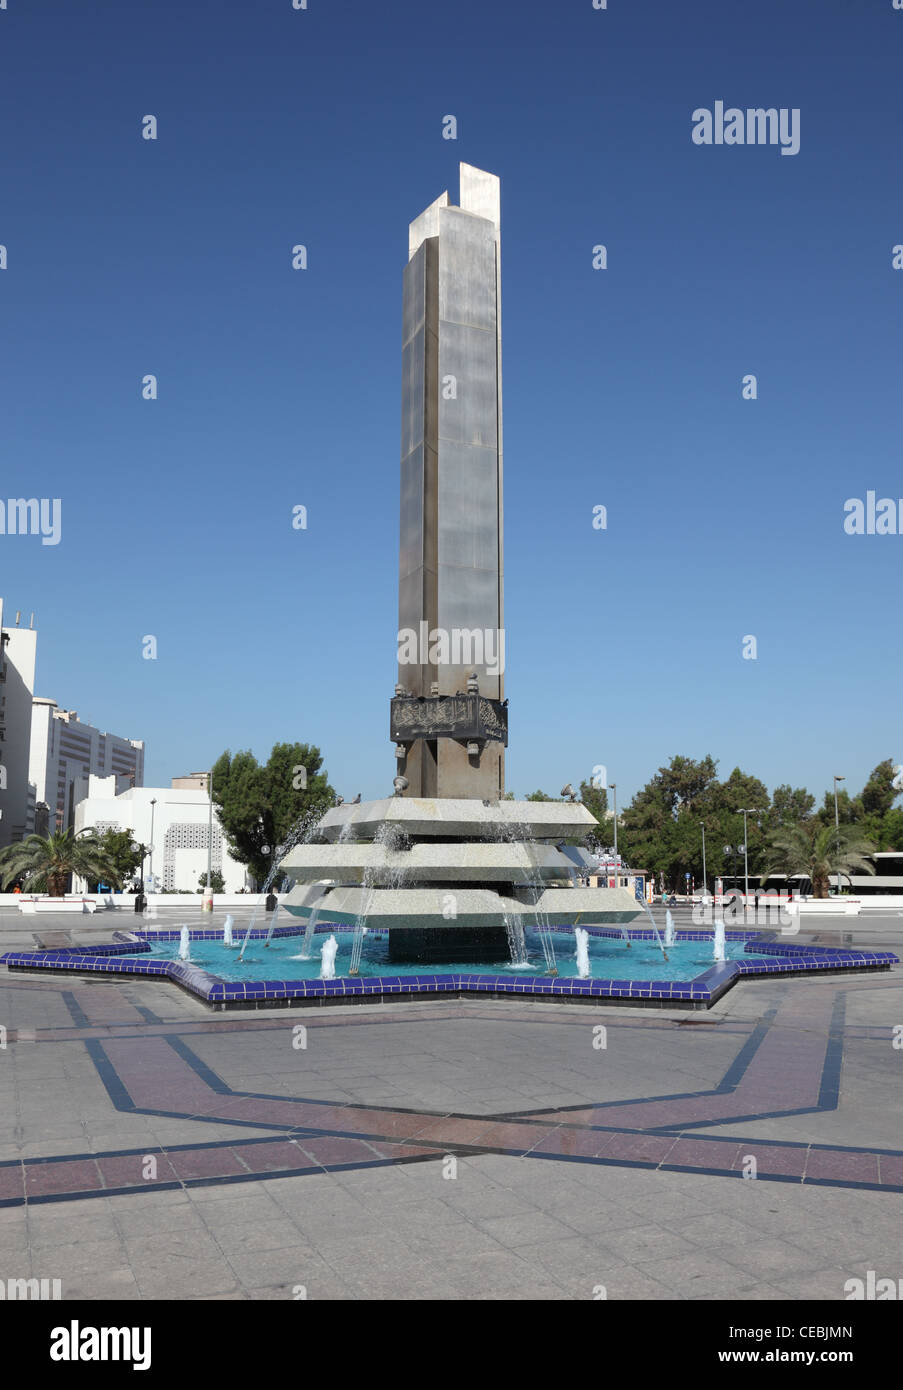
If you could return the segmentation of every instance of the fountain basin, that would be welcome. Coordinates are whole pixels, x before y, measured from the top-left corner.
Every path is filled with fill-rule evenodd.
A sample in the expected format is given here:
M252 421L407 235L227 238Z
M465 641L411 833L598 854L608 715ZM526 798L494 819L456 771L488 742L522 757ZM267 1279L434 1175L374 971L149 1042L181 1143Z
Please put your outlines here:
M178 931L115 933L115 942L102 946L6 953L0 960L8 969L120 974L168 978L215 1009L291 1007L381 1001L430 995L509 997L682 1009L706 1009L741 979L781 974L887 970L899 962L893 953L844 950L776 941L767 933L748 931L726 932L729 960L700 969L711 957L711 932L677 932L676 948L688 944L699 963L689 978L667 978L653 965L658 954L651 929L627 930L632 943L649 943L650 962L640 961L639 950L624 951L622 934L611 928L589 928L590 942L611 942L619 969L608 977L577 978L574 957L574 932L568 928L552 928L561 975L553 977L533 971L486 967L425 970L419 967L380 966L381 973L367 975L367 960L359 977L342 976L342 957L347 963L348 951L340 949L335 980L310 978L319 972L320 945L335 928L329 927L320 934L310 967L296 961L294 979L253 978L255 942L262 957L266 930L253 931L249 943L248 977L231 981L199 965L165 958L155 948L165 946L174 957ZM192 954L201 957L206 941L223 949L220 931L191 931ZM273 941L291 939L293 952L300 944L299 928L276 928ZM270 970L271 958L255 968Z

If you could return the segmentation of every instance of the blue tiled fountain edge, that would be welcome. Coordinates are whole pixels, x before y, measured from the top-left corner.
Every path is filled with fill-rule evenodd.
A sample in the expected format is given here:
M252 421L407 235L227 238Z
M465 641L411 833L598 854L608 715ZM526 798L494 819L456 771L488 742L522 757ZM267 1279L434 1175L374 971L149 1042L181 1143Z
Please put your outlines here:
M900 962L892 952L869 952L762 940L756 931L727 931L727 940L744 941L746 950L778 959L718 962L689 981L598 980L570 977L451 974L425 973L402 976L341 977L330 980L228 982L189 962L116 959L150 949L153 942L180 939L180 929L135 929L132 940L115 931L113 944L5 953L0 959L9 969L40 969L166 977L213 1007L281 1001L351 1001L365 998L438 994L480 994L546 998L601 999L707 1008L741 977L825 971L886 969ZM677 931L676 941L712 941L710 931ZM222 930L200 929L190 932L191 940L222 939ZM621 928L588 928L592 936L623 938ZM649 928L626 930L630 940L653 940L655 934ZM302 936L303 926L274 928L273 937ZM251 931L251 940L267 937L267 927ZM318 934L332 932L339 924L333 923L318 929ZM572 927L553 927L553 931L572 932ZM385 929L374 929L372 935L385 936Z

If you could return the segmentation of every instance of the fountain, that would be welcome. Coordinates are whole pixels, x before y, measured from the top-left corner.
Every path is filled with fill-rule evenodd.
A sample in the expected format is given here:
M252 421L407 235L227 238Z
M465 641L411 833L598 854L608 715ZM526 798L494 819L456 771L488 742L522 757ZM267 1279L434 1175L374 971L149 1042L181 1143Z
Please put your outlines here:
M514 969L533 969L532 963L528 960L523 923L505 912L504 917L504 922L508 947L510 966Z
M243 962L245 951L261 905L265 904L266 898L273 883L282 870L282 861L287 853L300 842L307 842L318 829L314 812L308 807L290 829L284 841L276 849L271 867L254 907L251 918L238 957L239 962ZM278 901L271 920L265 944L269 945L276 916L280 905Z
M324 980L330 980L335 978L335 961L338 950L338 943L335 936L331 935L323 944L321 952L321 963L320 978Z
M664 939L664 943L667 948L674 945L674 925L673 918L670 908L666 912L666 922Z
M634 920L641 907L627 889L582 886L596 866L584 843L598 823L569 789L570 800L543 802L505 800L504 767L509 707L504 688L502 485L499 284L499 180L493 175L461 163L459 207L443 195L411 224L403 291L404 340L401 541L399 563L398 681L390 706L389 736L394 746L393 797L335 805L319 822L317 842L295 845L279 864L293 884L283 906L306 924L305 951L310 947L314 923L355 926L348 974L359 972L367 932L376 931L391 964L494 964L528 968L524 931L535 928L548 974L557 973L552 926L622 926ZM567 672L562 664L557 687L566 720ZM446 372L457 379L457 397L450 400L441 383Z
M407 866L403 858L401 863L395 862L403 846L403 835L398 827L387 822L382 825L376 835L376 843L383 847L387 853L381 861L376 860L365 868L362 885L362 900L355 924L349 972L352 976L358 975L367 919L373 899L373 893L378 882L383 882L386 887L393 889L399 888Z
M234 919L232 914L227 914L223 928L223 943L228 948L234 947L233 932Z
M180 929L180 941L178 955L179 959L184 962L190 961L190 933L187 925L182 925Z
M588 950L589 934L584 928L575 927L577 974L579 978L588 979L591 973Z
M239 963L243 963L245 951L249 940L256 916L256 908L250 919L237 959Z
M725 922L720 919L715 921L714 925L713 948L713 959L717 962L723 962L726 958L726 943Z
M648 916L651 924L654 938L664 960L668 961L668 956L657 925L650 908L643 900L637 900Z
M324 880L313 884L314 891L310 896L308 904L309 912L301 949L297 959L307 960L311 958L313 939L319 914L319 905L326 889L335 885L329 880Z
M269 947L279 913L280 905L277 901L276 906L272 913L267 934L264 943L264 948Z

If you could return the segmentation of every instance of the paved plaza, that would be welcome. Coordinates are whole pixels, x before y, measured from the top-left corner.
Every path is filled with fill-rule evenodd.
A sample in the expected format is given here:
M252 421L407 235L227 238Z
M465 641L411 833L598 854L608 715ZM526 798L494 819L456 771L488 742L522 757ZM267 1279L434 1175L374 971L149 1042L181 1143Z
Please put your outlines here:
M893 1044L903 1013L901 973L757 979L741 982L707 1013L466 999L217 1014L168 982L0 971L0 1022L8 1031L0 1059L0 1277L61 1279L63 1298L106 1299L800 1299L841 1300L851 1277L902 1278L903 1152L899 1118L903 1052ZM125 917L27 919L0 913L0 951L38 944L103 940ZM807 922L803 940L902 951L903 914Z

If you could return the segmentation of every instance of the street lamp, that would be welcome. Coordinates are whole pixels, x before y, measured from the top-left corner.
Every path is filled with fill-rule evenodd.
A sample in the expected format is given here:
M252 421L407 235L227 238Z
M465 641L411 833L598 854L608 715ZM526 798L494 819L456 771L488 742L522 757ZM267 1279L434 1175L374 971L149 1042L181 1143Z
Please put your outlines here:
M208 835L207 881L202 908L205 911L213 912L212 879L212 840L213 822L212 769L208 774L208 792L209 802Z
M738 808L744 816L744 876L745 880L744 903L744 919L748 906L748 833L747 818L748 814L761 814L761 808Z
M837 788L838 782L846 780L844 776L834 775L833 780L834 803L835 809L836 852L839 860L840 848L839 825L839 818ZM840 873L838 867L837 876L837 892L840 893Z
M153 890L153 862L154 840L154 821L156 798L152 798L150 802L151 810L151 824L150 837L148 878L150 879Z
M616 783L609 784L613 794L613 822L614 844L615 876L615 887L619 887L618 860L617 839L618 831L617 814Z
M703 822L700 822L702 837L702 855L703 877L703 897L704 899L707 891L706 872L705 836L705 826Z

